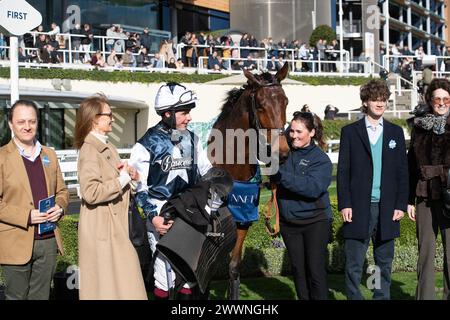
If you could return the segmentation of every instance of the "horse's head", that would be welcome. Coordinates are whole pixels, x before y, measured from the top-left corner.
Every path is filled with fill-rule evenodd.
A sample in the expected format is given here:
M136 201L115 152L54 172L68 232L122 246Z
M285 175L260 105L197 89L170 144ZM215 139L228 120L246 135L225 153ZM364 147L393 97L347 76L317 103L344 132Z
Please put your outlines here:
M274 75L268 73L264 73L260 75L253 75L249 70L244 70L244 76L248 79L247 88L249 89L252 102L248 111L251 123L253 117L254 129L265 129L268 131L267 138L268 142L271 146L272 152L278 152L281 161L287 157L289 151L289 147L284 132L284 128L286 124L286 111L288 99L281 85L281 81L286 78L289 68L287 63ZM280 138L272 141L272 130L276 130Z

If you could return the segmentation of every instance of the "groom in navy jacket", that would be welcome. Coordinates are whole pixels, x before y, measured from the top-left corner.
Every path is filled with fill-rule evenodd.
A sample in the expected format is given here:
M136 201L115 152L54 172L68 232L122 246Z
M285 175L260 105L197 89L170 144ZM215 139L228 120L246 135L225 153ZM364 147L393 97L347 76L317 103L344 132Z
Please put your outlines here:
M394 255L394 239L400 236L400 227L399 222L407 208L408 194L408 172L405 142L403 131L400 127L389 122L383 118L390 92L384 80L371 80L360 88L360 95L362 103L362 110L365 114L364 118L343 128L341 133L337 180L338 207L344 220L343 233L345 240L345 252L346 258L345 273L346 293L348 299L357 300L363 299L359 288L365 259L370 240L372 239L375 264L375 277L373 299L390 299L391 268Z

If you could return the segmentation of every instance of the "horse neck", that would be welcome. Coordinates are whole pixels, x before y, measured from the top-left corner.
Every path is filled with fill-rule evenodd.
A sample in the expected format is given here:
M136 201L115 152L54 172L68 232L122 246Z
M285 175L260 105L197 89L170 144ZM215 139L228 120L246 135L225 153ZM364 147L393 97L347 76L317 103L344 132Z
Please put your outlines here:
M226 134L226 129L241 129L245 131L249 129L248 109L251 102L250 94L244 92L241 97L237 102L237 104L234 109L237 112L232 112L228 118L223 120L226 125L219 128L225 140ZM253 177L256 171L256 164L250 164L250 158L249 149L248 142L245 143L245 157L244 164L226 164L216 165L228 171L234 180L243 181L248 181ZM223 154L226 161L226 141L224 141L224 145ZM239 111L240 116L236 118L236 116ZM235 146L235 156L237 151Z

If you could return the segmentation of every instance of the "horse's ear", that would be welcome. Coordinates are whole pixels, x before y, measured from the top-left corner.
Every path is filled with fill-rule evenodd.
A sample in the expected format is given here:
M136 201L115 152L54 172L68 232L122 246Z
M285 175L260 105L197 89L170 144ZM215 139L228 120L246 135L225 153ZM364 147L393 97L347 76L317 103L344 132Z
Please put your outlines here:
M280 70L276 73L275 78L277 79L278 83L282 83L280 82L285 79L288 73L289 69L289 64L286 62Z
M259 80L255 77L253 73L246 69L244 69L244 73L245 77L249 80L250 84L249 82L250 85L253 84L260 86L261 84Z

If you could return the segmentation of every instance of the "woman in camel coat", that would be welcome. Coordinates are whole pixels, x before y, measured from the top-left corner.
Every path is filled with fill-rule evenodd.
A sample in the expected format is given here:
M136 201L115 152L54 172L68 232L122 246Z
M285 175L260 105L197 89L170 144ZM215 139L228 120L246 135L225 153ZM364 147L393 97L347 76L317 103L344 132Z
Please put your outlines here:
M107 133L112 131L113 116L106 97L99 95L88 98L82 102L77 113L75 129L75 147L79 149L78 174L82 199L78 235L80 279L80 299L147 299L144 283L137 254L129 238L128 223L128 210L131 181L139 178L135 169L121 162L117 150L108 140Z

